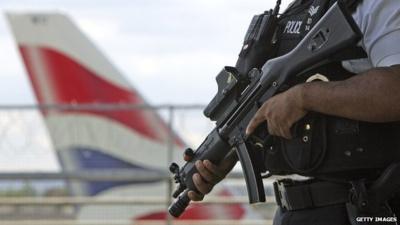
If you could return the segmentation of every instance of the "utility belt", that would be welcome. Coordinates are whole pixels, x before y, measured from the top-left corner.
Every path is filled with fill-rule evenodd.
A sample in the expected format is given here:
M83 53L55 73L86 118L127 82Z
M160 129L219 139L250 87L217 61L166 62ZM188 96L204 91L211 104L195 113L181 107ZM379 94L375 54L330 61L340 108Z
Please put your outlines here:
M277 204L284 210L289 211L303 210L342 204L346 206L347 213L352 224L365 225L361 223L355 218L364 217L393 217L394 213L393 207L388 203L393 200L395 195L400 193L400 167L400 163L393 163L382 172L379 177L373 180L362 179L346 182L340 182L324 181L315 179L303 181L296 181L289 179L277 180L273 185Z
M283 209L288 211L292 211L305 209L316 208L333 205L339 204L343 204L349 201L349 195L351 187L350 183L335 183L323 181L308 180L306 181L296 181L289 179L282 180L274 181L273 185L277 204Z

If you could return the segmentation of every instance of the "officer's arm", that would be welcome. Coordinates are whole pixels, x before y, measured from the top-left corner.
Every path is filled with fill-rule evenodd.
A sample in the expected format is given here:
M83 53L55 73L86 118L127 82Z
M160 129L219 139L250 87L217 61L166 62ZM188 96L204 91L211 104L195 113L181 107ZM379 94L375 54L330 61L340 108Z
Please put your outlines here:
M373 66L382 68L374 69L344 81L328 83L316 83L304 85L304 105L307 109L363 121L382 122L400 120L400 45L397 44L400 36L400 17L398 14L400 7L400 1L396 0L388 0L382 3L382 1L364 0L353 15L364 36L362 44L368 54L368 58ZM397 65L398 66L386 67L384 66Z
M347 80L335 82L320 82L308 83L300 85L301 104L303 108L309 111L314 111L326 114L343 117L351 119L373 122L387 122L400 120L400 65L386 67L373 69L353 77Z

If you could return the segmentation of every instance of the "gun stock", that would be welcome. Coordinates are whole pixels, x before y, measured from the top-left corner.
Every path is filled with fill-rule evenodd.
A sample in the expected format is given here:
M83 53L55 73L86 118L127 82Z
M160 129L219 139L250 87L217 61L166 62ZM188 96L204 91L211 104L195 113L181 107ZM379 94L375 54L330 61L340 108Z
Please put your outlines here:
M346 6L341 1L337 1L327 12L314 27L292 51L285 55L268 61L262 68L263 74L261 81L262 86L267 86L274 82L281 84L285 82L290 75L295 75L312 66L324 60L327 61L331 57L350 46L354 45L358 41L362 35L354 20L347 10Z

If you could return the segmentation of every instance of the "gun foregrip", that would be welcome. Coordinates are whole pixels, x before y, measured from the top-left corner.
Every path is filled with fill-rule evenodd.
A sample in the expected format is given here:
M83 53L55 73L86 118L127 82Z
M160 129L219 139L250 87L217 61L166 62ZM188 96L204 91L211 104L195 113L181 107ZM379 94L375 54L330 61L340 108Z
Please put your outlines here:
M198 192L197 188L192 179L193 175L198 172L194 163L198 160L209 160L215 164L219 164L221 160L223 160L230 151L231 146L222 139L219 134L217 129L214 129L207 137L194 153L193 158L188 162L177 172L174 165L170 170L174 171L175 175L175 180L179 185L177 189L173 194L173 198L177 197L177 200L171 204L168 210L171 215L175 217L179 217L183 213L190 202L188 195L188 191L193 191ZM181 194L179 193L184 192Z
M190 200L187 194L188 192L189 191L185 191L182 195L180 195L174 203L172 203L168 209L168 210L170 214L171 215L176 218L180 217L190 203Z
M206 139L199 147L195 152L194 158L189 162L185 164L180 173L182 176L182 181L185 187L193 191L197 191L192 179L193 174L198 172L194 163L198 160L209 160L215 164L219 164L226 156L230 152L231 146L224 141L220 136L216 129L208 135Z

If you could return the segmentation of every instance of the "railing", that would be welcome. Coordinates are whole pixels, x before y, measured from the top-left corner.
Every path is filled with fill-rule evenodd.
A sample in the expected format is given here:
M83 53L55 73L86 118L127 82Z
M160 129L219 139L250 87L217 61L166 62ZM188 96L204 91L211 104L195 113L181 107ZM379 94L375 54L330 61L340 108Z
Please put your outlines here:
M171 202L170 194L174 188L168 172L147 172L143 173L136 171L133 173L129 170L105 170L103 171L95 171L64 172L59 173L45 172L29 173L23 172L9 173L0 173L0 181L9 180L22 180L26 181L47 180L66 180L76 182L99 181L114 181L143 182L153 180L161 180L168 183L167 197L104 197L100 198L94 197L0 197L0 225L65 225L104 225L158 225L171 224L199 225L203 224L208 225L223 225L227 224L232 225L246 225L271 224L270 219L260 220L245 220L241 221L223 220L211 221L193 220L187 221L174 220L169 217L167 221L153 220L139 221L99 220L88 219L82 220L76 220L73 218L49 219L45 220L42 218L31 220L21 220L21 218L10 219L1 217L1 207L11 207L13 212L23 210L27 207L59 207L61 211L65 207L71 211L71 207L87 205L96 205L100 206L111 205L164 205L167 207ZM16 146L11 144L1 146L1 142L5 143L5 132L1 128L5 129L1 122L2 114L13 112L17 114L13 119L18 120L19 116L26 112L49 111L73 111L88 110L95 111L148 110L163 111L170 131L174 130L176 123L180 118L176 115L178 111L201 110L205 106L196 104L190 105L161 105L155 106L124 104L90 104L48 105L0 105L0 151L7 146ZM194 204L248 204L248 200L246 196L242 197L207 197L204 202ZM169 140L166 147L169 152L166 163L166 168L172 160L173 144L173 139L174 135L171 131ZM234 173L230 175L229 179L242 179L241 173ZM274 199L270 197L267 200L267 204L274 205ZM14 121L10 121L7 126L15 125ZM11 139L18 142L18 138L14 138L11 134ZM201 135L205 135L210 130L205 130ZM202 116L202 112L198 112L198 116ZM25 146L31 147L30 143Z
M26 205L33 206L37 205L44 206L49 205L53 206L60 205L127 205L155 205L166 204L167 202L165 198L153 197L113 197L105 198L83 197L45 197L41 198L33 197L4 197L0 199L0 206L3 205L21 206ZM244 197L210 197L205 200L201 202L194 202L191 204L200 204L204 205L211 204L228 204L226 205L235 204L248 204L248 198ZM274 199L268 196L266 204L274 204Z
M132 223L132 222L113 220L114 221L94 220L79 221L73 220L39 220L31 221L33 220L23 221L6 221L2 220L4 221L0 221L0 225L165 225L165 222L159 220L155 220L139 221ZM207 220L183 220L181 221L172 221L171 224L174 225L271 225L273 221L269 220L258 220L248 221L226 220L213 220L215 221Z

